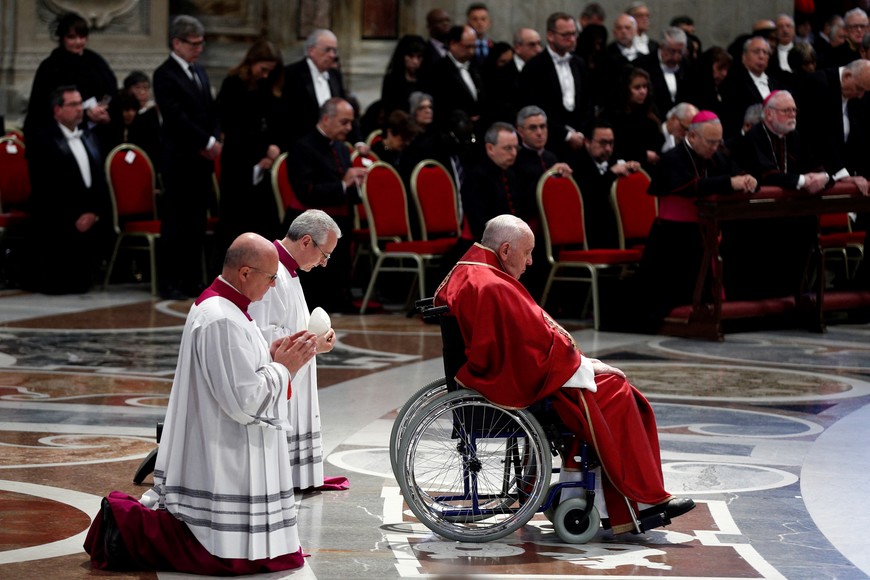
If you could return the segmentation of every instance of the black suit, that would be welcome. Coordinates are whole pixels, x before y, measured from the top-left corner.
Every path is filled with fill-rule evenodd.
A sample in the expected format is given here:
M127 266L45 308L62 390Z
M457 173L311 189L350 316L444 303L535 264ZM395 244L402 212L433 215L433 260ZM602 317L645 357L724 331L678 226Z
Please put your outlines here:
M547 113L549 133L547 148L555 153L560 159L567 160L572 152L565 144L565 139L568 133L568 127L582 132L585 126L592 118L591 95L585 64L581 58L572 55L569 61L569 66L574 80L575 96L575 104L573 110L569 110L564 106L561 86L558 77L555 64L547 48L527 62L521 74L521 85L523 93L521 100L522 105L537 105Z
M588 247L592 249L601 248L619 248L618 231L615 216L610 199L611 187L617 176L609 169L612 163L608 162L608 170L601 174L596 164L585 148L578 153L574 177L581 191L584 205L584 213L585 235Z
M688 101L691 91L691 82L686 63L682 64L674 73L677 85L676 97L672 97L670 92L662 69L658 51L646 55L642 55L635 60L635 65L647 71L650 76L651 89L654 102L655 111L659 119L664 120L669 110L678 103Z
M602 106L618 98L618 88L619 80L626 71L637 64L637 57L633 61L624 56L620 48L620 44L614 41L607 45L605 49L598 54L592 76L594 81L593 86L595 103ZM637 52L638 58L643 55Z
M199 80L199 86L174 58L170 57L155 70L153 80L155 98L162 116L164 208L162 213L160 282L165 293L180 291L193 296L197 294L204 278L201 266L203 257L207 215L213 196L212 178L214 163L201 154L213 136L216 140L220 135L217 112L211 93L207 74L197 65L194 69Z
M722 109L725 117L722 119L724 135L730 137L739 134L741 130L746 109L753 104L759 104L763 102L763 98L751 76L749 71L741 65L735 64L723 83L722 90ZM771 91L778 90L782 88L779 82L768 75L768 85Z
M842 87L838 68L829 68L810 75L796 96L800 112L798 122L805 143L812 146L811 155L815 165L821 165L832 175L844 168L851 174L867 175L868 166L867 153L870 142L868 130L867 100L854 98L849 100L846 107L850 129L848 141L845 137L842 109Z
M449 119L451 112L458 110L465 112L470 119L481 115L484 96L484 89L479 72L475 64L469 63L469 73L477 91L477 96L473 95L464 81L459 70L452 59L448 55L433 65L428 77L429 93L433 96L435 112L435 123L444 128ZM476 124L476 133L482 133L480 127Z
M285 132L285 140L281 149L288 150L293 141L300 138L314 128L319 120L320 105L318 103L312 77L306 57L285 67L284 85L282 93L282 102L281 107L286 117L287 124ZM347 94L345 89L341 72L336 69L328 71L328 83L332 97L347 99ZM347 138L352 141L360 140L357 129Z
M520 87L520 71L513 59L502 67L494 69L490 75L484 79L484 85L486 89L483 115L485 119L483 124L486 128L494 122L499 121L515 124L516 120L516 115L520 107L519 103Z
M97 261L107 255L111 242L105 234L111 222L110 204L103 167L103 161L97 141L89 131L82 132L81 141L86 151L91 177L91 186L86 186L77 162L66 137L56 122L28 134L26 154L32 189L30 200L32 235L26 252L24 285L29 289L50 294L80 293L87 291L91 284ZM94 213L101 219L85 232L79 232L75 222L85 213Z

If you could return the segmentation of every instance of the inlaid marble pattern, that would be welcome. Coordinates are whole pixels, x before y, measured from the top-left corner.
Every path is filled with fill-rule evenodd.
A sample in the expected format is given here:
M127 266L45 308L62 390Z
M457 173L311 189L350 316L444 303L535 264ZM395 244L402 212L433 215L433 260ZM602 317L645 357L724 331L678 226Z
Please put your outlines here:
M263 576L270 578L602 578L862 578L870 575L870 558L865 547L869 512L860 508L870 496L870 455L854 442L870 441L870 326L832 326L826 335L788 331L733 335L723 343L594 332L585 321L563 321L586 352L622 368L652 402L658 421L666 486L672 493L694 497L699 507L660 530L616 536L602 530L588 545L563 545L551 525L540 513L523 528L497 542L474 544L445 541L422 526L407 508L389 467L388 440L396 410L417 388L443 374L439 328L397 313L361 316L337 315L332 318L340 341L334 351L318 358L327 474L349 476L351 490L299 495L299 526L308 565L296 574ZM103 574L90 570L80 544L102 496L114 488L138 496L148 488L150 477L139 487L130 481L140 462L155 446L155 425L165 414L184 316L191 302L156 301L137 289L62 298L0 292L0 578L87 578ZM119 578L179 578L171 573L134 572L109 574Z

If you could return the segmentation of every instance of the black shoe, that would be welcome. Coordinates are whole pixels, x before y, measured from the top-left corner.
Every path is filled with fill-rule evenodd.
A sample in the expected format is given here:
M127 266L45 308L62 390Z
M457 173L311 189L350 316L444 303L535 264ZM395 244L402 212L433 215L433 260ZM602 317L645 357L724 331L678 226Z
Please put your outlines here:
M670 519L680 516L694 509L695 505L694 501L690 498L674 498L667 502L641 510L638 514L638 519L642 520L648 517L664 513Z
M102 523L102 540L106 559L107 569L114 570L125 570L130 569L132 563L122 536L118 527L112 511L111 506L107 499L103 498L101 503Z

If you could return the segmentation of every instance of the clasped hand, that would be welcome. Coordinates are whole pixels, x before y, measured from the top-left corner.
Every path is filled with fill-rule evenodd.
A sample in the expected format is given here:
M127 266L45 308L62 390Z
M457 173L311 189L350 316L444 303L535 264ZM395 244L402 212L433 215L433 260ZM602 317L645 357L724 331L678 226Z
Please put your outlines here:
M316 354L317 344L317 337L312 333L304 330L296 333L290 336L277 339L270 345L270 351L273 361L277 362L287 367L291 374L294 374L312 358Z

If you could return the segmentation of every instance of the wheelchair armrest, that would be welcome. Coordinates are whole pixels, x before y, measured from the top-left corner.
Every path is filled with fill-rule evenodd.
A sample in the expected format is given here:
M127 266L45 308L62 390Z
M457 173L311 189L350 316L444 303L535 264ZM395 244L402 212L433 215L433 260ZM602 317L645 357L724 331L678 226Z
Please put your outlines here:
M447 314L451 311L447 305L434 306L434 297L430 297L415 301L415 306L416 308L424 318L430 318Z

